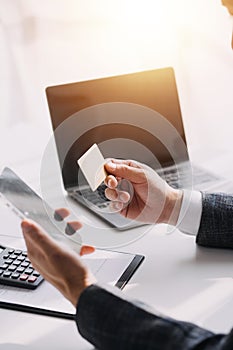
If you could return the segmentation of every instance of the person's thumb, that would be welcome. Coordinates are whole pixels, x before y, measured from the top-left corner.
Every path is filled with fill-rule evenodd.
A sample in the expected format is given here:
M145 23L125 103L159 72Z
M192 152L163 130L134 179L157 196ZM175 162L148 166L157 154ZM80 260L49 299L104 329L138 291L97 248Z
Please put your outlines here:
M145 177L144 170L139 168L133 167L122 163L114 163L110 161L111 162L106 163L105 166L106 171L110 174L114 175L115 177L119 177L130 181L136 183L140 183L144 178Z

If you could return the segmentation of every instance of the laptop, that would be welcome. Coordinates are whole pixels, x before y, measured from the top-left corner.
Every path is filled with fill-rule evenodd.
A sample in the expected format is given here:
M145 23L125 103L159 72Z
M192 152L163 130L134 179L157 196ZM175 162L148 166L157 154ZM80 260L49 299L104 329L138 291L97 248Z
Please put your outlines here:
M172 186L178 188L198 188L198 184L217 182L218 177L212 174L195 169L193 177L193 169L190 164L175 77L174 71L172 67L145 71L103 78L47 87L46 93L60 166L64 187L68 194L75 200L88 208L118 230L125 230L141 224L127 219L116 213L112 214L100 209L108 205L108 201L104 195L105 185L103 184L93 193L78 167L77 160L96 142L105 158L133 159L147 164L157 171Z

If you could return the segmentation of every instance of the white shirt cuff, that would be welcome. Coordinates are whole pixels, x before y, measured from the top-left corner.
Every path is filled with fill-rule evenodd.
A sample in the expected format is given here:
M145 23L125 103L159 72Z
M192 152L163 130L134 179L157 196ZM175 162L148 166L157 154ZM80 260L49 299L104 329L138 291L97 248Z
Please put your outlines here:
M199 228L201 219L202 211L202 197L201 192L195 191L183 190L183 196L182 203L178 220L176 225L178 229L184 233L192 235L197 235Z

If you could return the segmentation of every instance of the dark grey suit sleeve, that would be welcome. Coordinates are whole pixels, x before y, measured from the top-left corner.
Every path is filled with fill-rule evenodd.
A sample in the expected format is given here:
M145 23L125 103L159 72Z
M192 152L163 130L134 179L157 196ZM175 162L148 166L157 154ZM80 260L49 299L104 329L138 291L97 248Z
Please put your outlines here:
M102 288L97 285L92 285L86 289L81 295L77 309L76 320L79 331L81 335L98 349L103 350L188 350L229 350L233 348L233 334L226 335L220 334L215 334L190 323L178 321L168 318L157 316L147 308L132 301L127 300L123 292L114 288Z
M202 215L199 229L198 234L196 240L197 244L210 247L225 248L233 248L233 195L227 195L222 193L210 194L206 193L202 193L203 200L202 201L203 208L202 209Z

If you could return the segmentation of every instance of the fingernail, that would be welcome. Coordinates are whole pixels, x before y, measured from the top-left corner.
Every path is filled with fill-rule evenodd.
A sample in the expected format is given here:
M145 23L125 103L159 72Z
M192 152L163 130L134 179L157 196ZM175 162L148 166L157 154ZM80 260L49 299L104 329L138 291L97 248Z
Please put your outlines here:
M120 194L119 199L123 202L125 202L125 195L124 194Z
M113 180L111 179L110 178L107 184L109 188L114 188L115 187L114 184Z

